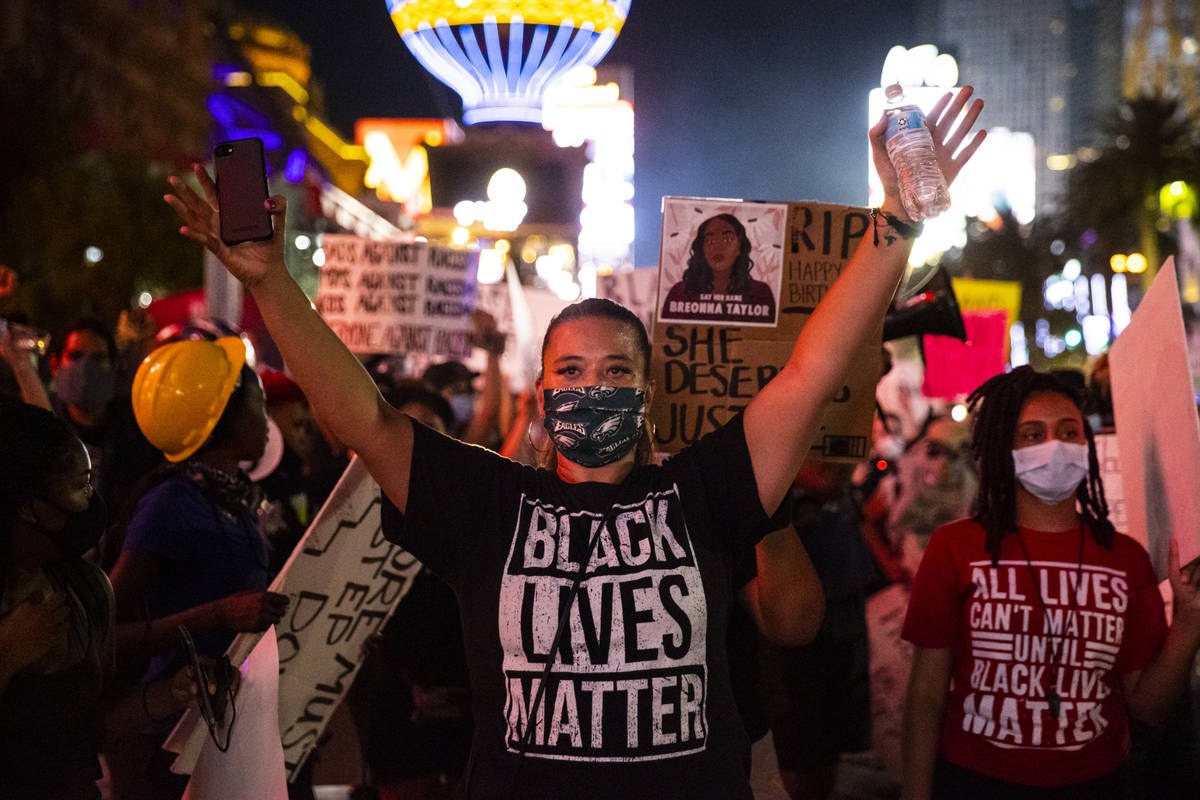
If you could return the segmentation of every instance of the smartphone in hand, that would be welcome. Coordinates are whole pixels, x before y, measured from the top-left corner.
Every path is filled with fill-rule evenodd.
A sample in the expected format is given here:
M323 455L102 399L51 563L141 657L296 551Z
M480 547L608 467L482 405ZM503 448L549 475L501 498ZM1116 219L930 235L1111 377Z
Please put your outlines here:
M264 205L268 195L264 146L259 137L220 142L214 149L216 184L220 217L220 237L225 244L231 246L244 242L269 240L273 234L271 219Z

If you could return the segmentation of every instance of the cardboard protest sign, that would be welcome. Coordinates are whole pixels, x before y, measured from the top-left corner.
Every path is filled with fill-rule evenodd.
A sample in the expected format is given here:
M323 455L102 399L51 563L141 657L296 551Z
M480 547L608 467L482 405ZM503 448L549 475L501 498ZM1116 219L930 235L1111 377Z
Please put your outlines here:
M865 209L812 203L763 203L690 198L665 198L662 265L659 283L659 316L652 332L652 372L656 385L656 398L650 414L657 449L672 453L725 423L743 408L788 360L801 327L842 270L861 238L870 231L870 218ZM772 291L774 324L755 316L767 302L761 289L751 290L730 302L728 292L702 299L681 299L682 265L697 246L703 251L710 219L734 216L753 243L739 245L753 256L752 277ZM881 335L859 348L851 375L826 411L811 453L814 457L855 462L867 456L875 399L875 386L880 376ZM830 341L829 348L844 347L844 343ZM729 232L723 226L718 232L723 240Z
M384 538L380 525L380 489L356 456L271 586L271 590L289 595L290 603L285 617L275 628L279 648L278 725L288 779L293 780L314 748L331 715L349 689L360 665L362 645L370 634L380 630L409 589L421 565L413 556ZM191 773L196 761L207 732L198 715L184 715L165 747L182 755L171 768L177 773ZM228 650L232 662L241 665L261 635L241 633Z
M320 272L316 305L322 316L353 353L420 353L460 358L469 355L469 319L478 253L417 243L379 242L347 235L325 235L321 241L326 260Z
M1200 555L1200 430L1188 362L1182 315L1173 261L1168 259L1153 281L1124 331L1111 347L1109 358L1116 429L1123 468L1122 474L1130 535L1145 543L1159 580L1166 576L1168 543L1172 536L1178 541L1181 563L1185 564Z
M636 314L642 321L648 332L653 330L657 315L658 297L659 269L644 267L635 269L615 272L597 277L597 296L613 300Z

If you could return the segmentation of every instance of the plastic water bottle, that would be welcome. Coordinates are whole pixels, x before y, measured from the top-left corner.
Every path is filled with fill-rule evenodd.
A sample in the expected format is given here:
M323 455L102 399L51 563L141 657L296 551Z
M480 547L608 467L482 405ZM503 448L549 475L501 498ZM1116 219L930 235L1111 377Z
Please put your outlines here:
M950 198L946 182L938 164L933 147L933 141L923 113L916 104L903 104L904 94L900 84L893 84L884 89L889 104L885 112L887 117L886 144L888 155L898 175L902 203L910 218L917 223L936 216L950 207Z

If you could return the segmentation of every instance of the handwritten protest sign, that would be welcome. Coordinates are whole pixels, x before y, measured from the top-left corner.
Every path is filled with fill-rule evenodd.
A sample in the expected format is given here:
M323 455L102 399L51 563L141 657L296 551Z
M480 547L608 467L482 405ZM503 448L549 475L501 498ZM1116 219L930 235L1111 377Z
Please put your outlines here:
M1189 369L1182 315L1173 261L1169 258L1160 270L1126 327L1109 351L1115 419L1130 535L1145 543L1159 580L1166 576L1168 542L1173 537L1178 541L1182 564L1200 556L1200 533L1195 522L1200 518L1200 431Z
M411 555L383 537L380 522L380 489L357 456L353 460L270 589L290 597L287 613L277 626L279 672L278 701L279 729L288 779L293 780L314 748L332 714L351 685L359 667L362 647L368 636L381 629L411 585L422 565ZM168 741L167 748L182 755L172 767L174 772L191 773L201 748L193 744L198 736L201 746L208 733L197 715L185 715ZM244 662L260 635L242 633L228 649L235 665Z
M657 290L659 279L659 271L654 268L644 267L597 276L597 296L610 299L632 311L640 318L648 331L652 331L656 320Z
M316 305L322 316L353 353L418 353L456 357L469 356L469 311L473 304L474 277L479 254L469 251L438 247L420 243L379 242L347 235L325 235L321 241L326 260L320 272Z
M656 399L650 414L657 448L672 453L729 421L786 363L802 326L841 271L860 240L871 228L866 209L811 203L761 203L691 198L664 198L663 268L659 283L660 314L652 333L652 371L656 384ZM776 322L769 325L756 315L767 302L762 289L747 289L745 295L731 302L727 291L720 297L685 301L697 305L671 306L681 295L680 259L705 243L700 227L721 214L735 217L748 235L759 236L759 246L748 251L774 254L760 257L765 264L775 264L776 274L764 273L758 281L771 290ZM881 333L855 354L853 371L825 413L811 452L815 458L855 462L867 456L875 399L875 386L880 376ZM845 343L829 342L830 349L845 347ZM691 322L668 321L690 315ZM750 276L758 275L757 259Z

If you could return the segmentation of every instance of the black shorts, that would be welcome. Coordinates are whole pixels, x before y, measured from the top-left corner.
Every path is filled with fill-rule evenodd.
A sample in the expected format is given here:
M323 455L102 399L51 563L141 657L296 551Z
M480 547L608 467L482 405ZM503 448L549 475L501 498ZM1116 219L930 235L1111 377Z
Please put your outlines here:
M762 661L762 685L780 770L807 769L839 753L867 751L871 746L871 719L869 673L869 647L865 613L865 597L853 597L829 602L821 629L813 643L800 647L766 646Z

